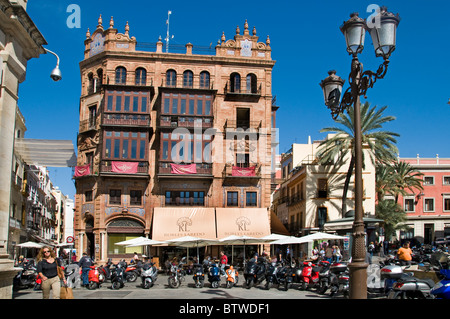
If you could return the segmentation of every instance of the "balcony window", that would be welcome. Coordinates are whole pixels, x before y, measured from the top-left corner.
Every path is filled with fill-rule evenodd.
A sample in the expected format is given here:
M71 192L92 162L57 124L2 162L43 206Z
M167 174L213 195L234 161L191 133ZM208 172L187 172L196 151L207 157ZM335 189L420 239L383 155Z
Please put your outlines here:
M109 204L116 205L120 205L121 203L121 190L117 189L111 189L109 193Z
M412 198L406 198L404 201L405 212L414 212L414 199Z
M434 198L425 198L424 201L424 212L434 212Z
M202 71L200 74L200 88L204 88L208 89L210 85L210 74L206 71Z
M230 76L230 91L236 93L240 93L241 81L240 75L237 73L232 73Z
M165 192L165 202L166 206L182 205L184 206L188 205L199 206L205 206L205 192L196 190L192 191L174 191L170 190Z
M135 84L138 85L146 85L147 72L146 71L144 68L137 68L135 72Z
M176 87L177 75L175 70L168 70L166 73L166 86L169 87Z
M183 87L188 88L192 88L193 86L193 72L191 71L185 71L183 74Z
M255 74L248 74L246 80L246 93L250 93L255 94L257 93L257 78Z
M131 190L130 193L130 205L138 205L138 206L142 205L142 191L140 190Z
M115 71L115 84L126 84L127 71L126 70L124 67L117 67Z
M424 180L423 184L426 185L434 185L434 176L424 176Z
M318 194L317 198L327 198L328 196L328 188L327 179L319 179L318 182L318 190L317 188Z
M256 207L257 205L257 192L246 192L246 206L251 206Z
M148 137L146 132L118 131L110 132L112 131L105 131L104 139L105 141L105 158L116 160L136 160L134 159L146 160L146 149Z
M238 206L238 192L229 192L231 191L227 192L227 206Z

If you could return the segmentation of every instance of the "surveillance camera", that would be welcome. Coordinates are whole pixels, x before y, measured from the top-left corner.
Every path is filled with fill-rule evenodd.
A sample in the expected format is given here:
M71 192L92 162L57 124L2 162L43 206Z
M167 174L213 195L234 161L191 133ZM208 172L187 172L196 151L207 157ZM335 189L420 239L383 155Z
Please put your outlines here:
M55 82L60 80L62 79L62 75L60 70L59 68L55 68L51 73L50 77L55 81Z

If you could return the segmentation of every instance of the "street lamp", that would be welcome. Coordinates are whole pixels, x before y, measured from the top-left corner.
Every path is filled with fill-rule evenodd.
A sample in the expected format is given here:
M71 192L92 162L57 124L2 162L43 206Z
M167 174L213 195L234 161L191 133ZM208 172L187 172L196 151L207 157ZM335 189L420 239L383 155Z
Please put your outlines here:
M45 51L49 53L54 55L57 59L57 63L55 68L52 71L50 77L56 82L62 79L62 74L60 69L59 68L59 64L60 60L58 55L55 53L45 48L44 49Z
M325 104L331 111L333 119L354 104L354 140L355 162L355 216L352 233L353 240L351 257L353 261L349 264L350 276L350 299L367 299L367 269L368 265L365 261L366 250L362 203L363 199L362 170L362 140L360 106L360 95L366 96L367 89L372 87L377 80L384 78L387 71L390 56L395 49L396 37L396 29L400 21L400 16L387 12L387 7L381 7L379 14L375 18L375 23L370 23L359 17L357 13L352 13L349 20L345 21L340 29L344 34L347 46L347 52L353 57L349 77L349 87L342 96L343 85L345 81L335 74L335 71L329 71L329 76L320 83L324 94ZM383 57L384 61L375 72L363 70L363 65L359 61L358 56L363 50L366 29L370 33L374 46L376 57Z

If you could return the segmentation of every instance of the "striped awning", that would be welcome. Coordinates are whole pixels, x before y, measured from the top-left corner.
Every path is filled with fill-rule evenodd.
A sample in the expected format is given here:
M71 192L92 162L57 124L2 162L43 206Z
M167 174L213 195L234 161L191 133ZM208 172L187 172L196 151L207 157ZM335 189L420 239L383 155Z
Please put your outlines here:
M52 140L34 139L16 138L14 146L15 148L15 152L20 155L25 162L30 165L35 165L51 167L72 167L76 166L77 159L72 141L68 140Z

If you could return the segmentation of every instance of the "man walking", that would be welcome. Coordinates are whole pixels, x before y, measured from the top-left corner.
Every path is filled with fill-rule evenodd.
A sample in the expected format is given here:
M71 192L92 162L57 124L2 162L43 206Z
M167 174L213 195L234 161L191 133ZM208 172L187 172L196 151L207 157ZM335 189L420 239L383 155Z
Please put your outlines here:
M89 284L88 274L93 263L92 259L89 256L88 257L86 251L85 253L84 251L83 256L78 263L82 270L82 285L88 288Z
M224 253L224 251L221 251L220 254L221 258L220 256L220 268L222 275L226 275L225 270L225 266L226 266L228 262L228 258L227 257Z

